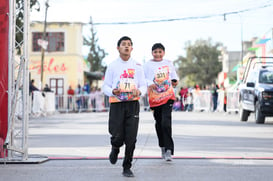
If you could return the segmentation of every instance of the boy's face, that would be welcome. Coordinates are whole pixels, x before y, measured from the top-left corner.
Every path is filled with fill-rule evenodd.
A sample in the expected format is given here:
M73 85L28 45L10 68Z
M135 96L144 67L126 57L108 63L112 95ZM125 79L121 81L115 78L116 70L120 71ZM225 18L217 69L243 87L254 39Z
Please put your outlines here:
M121 42L119 47L117 47L117 48L120 54L121 55L126 56L130 56L131 52L133 49L132 44L130 40L124 40L122 41Z
M152 53L153 57L155 61L161 61L163 58L165 54L164 50L158 48L152 51Z

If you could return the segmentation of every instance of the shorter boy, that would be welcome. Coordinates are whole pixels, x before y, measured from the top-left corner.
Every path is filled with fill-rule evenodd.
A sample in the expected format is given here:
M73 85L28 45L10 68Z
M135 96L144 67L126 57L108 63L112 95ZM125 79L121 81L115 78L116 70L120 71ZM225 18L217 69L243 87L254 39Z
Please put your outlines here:
M144 65L144 69L146 80L148 85L148 89L149 105L153 111L153 115L156 122L155 127L158 139L162 154L162 158L168 161L172 160L171 154L172 156L174 152L174 143L172 137L172 120L171 116L173 104L175 99L176 99L173 87L176 87L178 83L178 77L172 62L168 60L162 59L165 54L165 47L161 43L157 43L152 46L152 51L153 59L149 61Z

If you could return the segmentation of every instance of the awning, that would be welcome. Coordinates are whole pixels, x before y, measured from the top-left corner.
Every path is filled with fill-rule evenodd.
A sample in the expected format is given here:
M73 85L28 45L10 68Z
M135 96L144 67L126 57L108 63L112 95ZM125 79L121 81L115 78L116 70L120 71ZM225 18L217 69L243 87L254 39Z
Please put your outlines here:
M259 39L256 43L257 44L264 44L268 41L272 39L269 38L261 38L263 39Z
M104 75L103 72L90 72L84 71L84 75L88 78L86 79L95 80L101 80Z

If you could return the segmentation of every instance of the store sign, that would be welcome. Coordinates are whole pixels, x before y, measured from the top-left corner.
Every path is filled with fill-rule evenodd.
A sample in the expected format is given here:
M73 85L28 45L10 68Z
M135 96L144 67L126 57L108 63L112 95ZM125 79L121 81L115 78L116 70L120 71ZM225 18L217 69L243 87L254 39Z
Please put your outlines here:
M63 73L67 71L68 69L66 64L64 63L59 63L53 58L52 58L47 62L45 62L43 66L43 70L44 72L53 73ZM30 64L29 70L33 72L33 71L37 70L37 74L41 74L41 61L31 61Z

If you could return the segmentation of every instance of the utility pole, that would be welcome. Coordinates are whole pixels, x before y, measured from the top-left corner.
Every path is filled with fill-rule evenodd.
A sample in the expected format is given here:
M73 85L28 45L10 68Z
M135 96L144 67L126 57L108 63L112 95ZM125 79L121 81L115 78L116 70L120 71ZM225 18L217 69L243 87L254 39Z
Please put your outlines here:
M42 45L41 48L41 53L42 51L41 60L41 91L43 87L43 76L44 70L43 72L44 66L43 67L44 63L44 57L45 49ZM50 0L46 0L45 5L46 6L45 13L44 28L43 33L42 40L45 41L46 34L47 20L47 13L49 6L48 1Z
M240 22L241 28L240 26L241 34L241 64L243 65L244 52L244 48L243 35L243 24L242 17L240 13L238 13L238 14L240 18Z
M241 36L240 34L241 38L241 50L240 57L241 61L240 59L241 64L243 64L244 52L244 48L243 33L243 24L242 17L240 13L236 13L238 16L239 14L240 20L240 32ZM223 14L224 18L224 21L226 21L226 18L227 14Z

